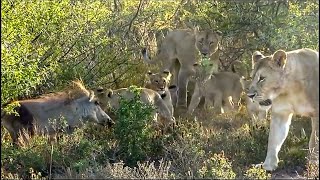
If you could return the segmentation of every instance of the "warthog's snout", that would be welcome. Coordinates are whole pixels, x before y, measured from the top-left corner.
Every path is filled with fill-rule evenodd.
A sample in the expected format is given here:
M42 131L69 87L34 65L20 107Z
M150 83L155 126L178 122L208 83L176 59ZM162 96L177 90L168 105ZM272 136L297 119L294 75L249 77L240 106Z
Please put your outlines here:
M110 117L107 121L107 125L108 127L112 127L115 123Z

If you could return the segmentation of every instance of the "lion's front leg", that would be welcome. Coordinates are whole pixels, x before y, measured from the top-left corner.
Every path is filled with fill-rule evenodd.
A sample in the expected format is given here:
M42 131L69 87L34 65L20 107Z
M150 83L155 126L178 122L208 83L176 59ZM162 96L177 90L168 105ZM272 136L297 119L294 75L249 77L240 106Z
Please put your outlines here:
M265 160L263 164L263 169L271 171L276 169L278 165L278 153L280 150L282 145L286 138L288 134L291 121L293 113L283 111L280 113L276 112L272 112L272 116L270 126L270 130L269 134L268 143L267 155Z
M178 79L178 95L176 108L177 107L187 108L187 87L192 71L189 70L189 68L184 68L182 67L179 72Z
M312 131L309 142L310 160L312 162L317 162L318 164L319 158L319 116L311 118L312 122Z
M195 108L199 105L201 98L202 95L201 94L198 84L196 83L193 95L192 96L191 101L188 108L188 114L192 114Z

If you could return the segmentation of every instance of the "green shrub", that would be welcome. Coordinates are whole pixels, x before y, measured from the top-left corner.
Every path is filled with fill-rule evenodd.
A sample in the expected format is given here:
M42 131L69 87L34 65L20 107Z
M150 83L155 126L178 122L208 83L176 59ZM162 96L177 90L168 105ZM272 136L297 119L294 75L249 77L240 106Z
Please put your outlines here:
M266 172L267 171L262 168L263 167L257 167L253 166L247 170L246 171L244 175L245 177L245 179L269 179L271 178L271 174Z
M201 169L198 171L199 175L203 178L225 179L234 179L236 176L232 169L232 163L225 157L223 152L219 154L213 154L209 159L205 160L203 165Z
M152 105L143 103L140 99L140 93L136 86L130 86L129 89L135 96L131 99L120 98L120 108L115 111L117 121L114 128L114 134L119 146L122 161L123 160L130 165L135 165L137 161L145 160L153 150L152 145L154 143L153 138L155 134L154 130L151 127L152 123L152 113L155 109Z

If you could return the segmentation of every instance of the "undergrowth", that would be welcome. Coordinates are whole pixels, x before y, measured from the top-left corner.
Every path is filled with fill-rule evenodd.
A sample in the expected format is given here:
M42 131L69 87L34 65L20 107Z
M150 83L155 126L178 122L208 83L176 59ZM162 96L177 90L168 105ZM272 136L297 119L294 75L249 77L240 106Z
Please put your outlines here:
M255 125L249 124L250 120L243 109L236 113L216 116L209 112L201 112L201 116L182 118L177 118L177 124L173 130L164 134L156 131L151 125L151 113L154 107L141 103L138 97L128 101L122 101L122 108L114 112L117 116L115 127L109 128L93 124L87 124L83 127L76 129L71 135L61 134L57 142L49 144L47 136L39 135L29 139L19 147L12 146L6 130L2 128L1 135L2 142L1 151L1 178L39 178L43 177L92 179L99 178L192 178L263 179L270 178L271 174L252 164L263 162L266 154L269 125L268 121ZM279 170L290 167L303 167L303 173L309 177L317 176L313 166L308 166L306 162L308 144L310 129L308 121L300 121L296 123L293 119L292 128L279 154L280 162ZM300 130L303 126L307 135L300 138Z

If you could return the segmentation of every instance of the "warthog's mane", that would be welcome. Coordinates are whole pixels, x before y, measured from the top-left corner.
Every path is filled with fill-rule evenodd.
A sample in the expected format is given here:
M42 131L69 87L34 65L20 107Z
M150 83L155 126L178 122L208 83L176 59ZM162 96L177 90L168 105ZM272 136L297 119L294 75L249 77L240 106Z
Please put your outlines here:
M66 99L66 103L68 103L72 101L85 96L88 97L90 96L90 92L86 89L83 83L79 80L74 80L76 81L72 81L63 91L59 92L55 92L47 94L41 95L40 98L64 98Z

